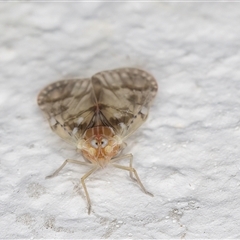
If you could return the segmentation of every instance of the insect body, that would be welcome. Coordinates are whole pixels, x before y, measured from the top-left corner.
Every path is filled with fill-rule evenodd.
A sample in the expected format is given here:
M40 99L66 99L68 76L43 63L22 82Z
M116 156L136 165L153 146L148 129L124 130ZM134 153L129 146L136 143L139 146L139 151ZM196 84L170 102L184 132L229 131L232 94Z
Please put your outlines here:
M151 103L157 92L157 85L156 81L151 75L144 71L133 68L123 68L109 71L105 71L97 73L90 79L79 79L59 81L49 85L40 92L38 98L38 104L46 116L53 131L66 141L77 147L81 152L86 161L84 162L71 159L67 159L50 177L56 176L67 163L72 163L90 166L91 170L84 175L81 180L88 202L88 214L91 210L91 201L85 183L86 178L98 169L110 164L118 168L129 171L131 178L137 181L141 188L144 192L151 195L144 187L140 180L136 171L132 166L133 159L132 154L120 156L119 155L125 145L124 140L130 135L146 120ZM129 158L129 166L123 166L115 163L119 160L124 158Z

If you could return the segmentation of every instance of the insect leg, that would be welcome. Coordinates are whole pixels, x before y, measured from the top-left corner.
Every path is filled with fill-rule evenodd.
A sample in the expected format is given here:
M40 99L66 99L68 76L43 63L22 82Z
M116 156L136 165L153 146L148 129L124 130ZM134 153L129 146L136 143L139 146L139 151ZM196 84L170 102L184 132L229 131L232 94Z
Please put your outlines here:
M117 164L113 163L112 165L117 168L121 169L126 170L133 173L136 179L136 180L140 186L143 191L147 194L151 196L153 196L153 194L147 191L143 185L138 175L136 170L135 169L135 168L124 166Z
M131 154L127 154L113 159L112 158L111 163L118 161L122 159L126 159L125 158L129 159L129 166L132 170L133 166L132 168L133 159L133 155ZM130 176L134 181L136 181L138 180L133 177L133 173L134 172L130 171L129 170Z
M93 172L94 172L99 168L96 166L88 172L81 178L81 182L84 189L88 204L88 214L90 214L91 210L91 201L88 193L87 188L85 184L85 179L90 176Z
M61 166L52 174L46 177L47 178L51 178L57 175L58 175L58 174L64 167L67 163L73 163L82 165L91 166L92 166L92 164L85 162L83 162L71 159L66 159L68 160L65 160Z

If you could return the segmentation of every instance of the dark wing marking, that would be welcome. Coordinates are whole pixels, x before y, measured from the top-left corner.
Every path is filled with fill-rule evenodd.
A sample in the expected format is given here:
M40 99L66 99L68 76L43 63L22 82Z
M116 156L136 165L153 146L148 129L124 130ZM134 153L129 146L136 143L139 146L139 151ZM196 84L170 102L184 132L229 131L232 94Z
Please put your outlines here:
M42 90L39 94L38 99L38 104L46 116L49 122L50 126L54 132L67 141L74 142L81 137L84 132L88 127L93 117L95 108L94 105L96 105L91 83L91 79L83 79L81 80L69 80L59 81L49 85Z
M116 133L123 138L125 138L136 130L146 119L148 115L150 105L156 94L158 88L157 83L153 76L146 72L145 71L133 68L123 68L110 71L99 72L92 77L92 83L94 91L102 117L106 123L106 125L112 126Z

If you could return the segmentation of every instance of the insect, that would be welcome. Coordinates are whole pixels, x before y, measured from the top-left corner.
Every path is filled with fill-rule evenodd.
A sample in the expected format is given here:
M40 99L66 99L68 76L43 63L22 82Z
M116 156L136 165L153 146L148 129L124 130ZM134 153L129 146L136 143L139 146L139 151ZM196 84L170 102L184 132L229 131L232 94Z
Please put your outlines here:
M151 103L155 96L158 88L157 83L153 76L143 70L132 68L121 68L113 70L100 72L96 74L91 78L67 80L58 81L47 86L39 93L37 101L39 106L48 119L51 129L62 138L69 143L74 145L83 155L85 161L80 161L72 159L65 160L61 166L51 175L46 178L56 176L67 163L71 163L90 166L90 170L80 179L87 199L88 207L88 215L91 211L91 202L85 182L88 177L97 170L105 167L110 164L117 168L129 171L130 177L138 183L143 192L152 196L144 187L133 165L133 154L119 155L126 145L125 141L147 118ZM125 166L115 163L122 159L129 159L129 166Z

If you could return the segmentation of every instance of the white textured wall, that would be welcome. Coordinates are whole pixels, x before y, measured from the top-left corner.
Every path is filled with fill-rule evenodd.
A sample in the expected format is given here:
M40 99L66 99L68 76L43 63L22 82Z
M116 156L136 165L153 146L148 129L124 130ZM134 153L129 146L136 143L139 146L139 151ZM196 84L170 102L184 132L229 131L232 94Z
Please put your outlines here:
M0 3L0 182L0 238L134 238L240 238L239 228L240 224L240 154L239 150L240 138L240 113L239 109L240 97L240 34L239 27L240 21L239 4L230 3L51 3ZM86 181L92 199L93 211L91 215L87 215L86 202L82 189L78 184L79 178L86 172L86 168L70 165L65 168L60 175L52 179L45 180L45 176L49 175L67 158L82 159L72 147L68 145L51 132L36 103L37 94L45 85L60 79L72 77L89 77L98 71L130 66L146 69L157 78L159 86L159 92L150 113L148 121L128 141L128 146L125 152L133 152L135 166L143 182L148 190L154 193L154 198L144 195L135 183L130 180L126 172L110 168L97 172Z

